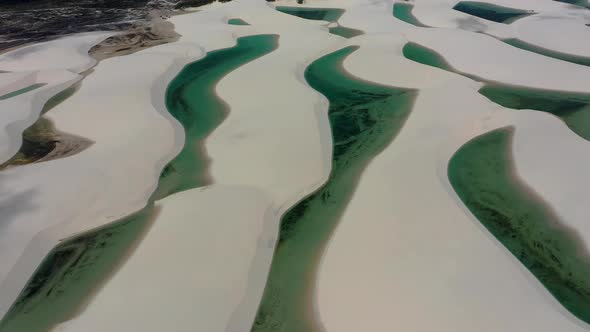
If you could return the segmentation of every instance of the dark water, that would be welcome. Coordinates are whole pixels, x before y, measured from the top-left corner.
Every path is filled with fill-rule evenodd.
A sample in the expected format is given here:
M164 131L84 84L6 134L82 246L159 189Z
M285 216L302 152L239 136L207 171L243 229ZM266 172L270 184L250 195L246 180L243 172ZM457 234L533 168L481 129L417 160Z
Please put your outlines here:
M513 38L501 40L504 42L512 46L528 51L569 62L577 64L586 66L590 66L590 57L587 57L569 54L552 50L534 45L518 39Z
M157 9L161 10L172 9L179 0L38 0L0 0L0 50L21 45L32 42L37 42L51 39L63 35L81 32L112 30L122 30L146 23L149 15L150 11Z
M215 86L225 75L243 65L275 50L278 46L278 35L256 35L239 38L235 47L209 52L205 58L187 65L175 78L169 85L166 95L166 105L170 113L183 125L185 132L185 145L181 151L163 170L158 188L154 195L154 199L159 199L177 192L202 186L208 184L207 172L209 161L203 146L203 141L223 120L229 111L229 106L215 94Z
M276 9L277 10L284 13L311 20L321 20L331 22L337 22L339 18L343 15L344 11L343 9L331 8L319 8L297 7L277 6Z
M511 23L518 19L532 14L532 12L485 3L472 1L461 1L454 6L453 9L475 16L479 17L483 19L500 23Z
M348 75L342 67L343 60L357 48L351 46L322 57L311 64L305 71L305 77L310 86L325 96L330 102L328 116L333 136L332 169L329 179L320 189L295 205L282 217L279 238L262 300L252 331L261 332L309 332L322 330L312 313L312 305L310 297L313 292L317 263L331 234L337 226L340 218L354 192L361 174L372 159L391 143L402 128L410 112L416 91L374 84Z
M514 170L511 152L513 128L502 128L481 135L464 144L452 157L448 166L448 175L451 183L461 200L486 229L498 239L553 295L561 304L577 317L586 322L590 322L590 265L587 257L581 255L582 241L575 233L562 224L559 218L535 192L519 179Z
M570 92L519 87L486 80L482 78L459 71L449 65L441 55L426 47L410 42L403 47L403 55L410 60L468 77L476 81L486 83L478 92L493 102L507 108L518 110L526 109L547 112L558 117L575 133L590 142L590 95Z
M398 2L394 4L393 11L393 16L400 20L418 27L430 27L423 24L412 14L413 6L412 4L404 3L400 3Z

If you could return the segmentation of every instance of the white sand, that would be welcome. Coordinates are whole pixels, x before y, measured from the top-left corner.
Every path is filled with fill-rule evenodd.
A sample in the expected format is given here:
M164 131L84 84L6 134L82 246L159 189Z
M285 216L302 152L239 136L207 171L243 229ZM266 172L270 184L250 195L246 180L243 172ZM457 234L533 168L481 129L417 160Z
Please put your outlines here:
M553 194L545 198L553 207L571 191L572 182L546 179L566 167L571 173L558 177L580 178L584 173L572 165L588 158L578 154L583 144L557 118L538 112L505 110L477 94L478 84L467 79L417 64L410 65L400 55L405 40L392 34L365 38L366 43L345 62L345 68L362 78L390 85L422 88L410 118L392 145L370 164L323 257L318 277L317 305L320 319L328 331L387 330L430 331L581 331L587 326L570 315L517 260L464 208L448 182L445 168L453 153L470 138L498 127L512 125L516 126L515 152L529 151L526 164L517 159L518 172L531 175L522 177L534 188L541 187ZM409 29L403 32L406 38L441 52L457 69L511 84L589 92L588 76L575 76L586 68L503 48L501 43L489 37L453 30L425 29ZM574 146L567 154L571 163L547 153L547 143L557 137L561 140L551 146ZM583 228L579 219L570 221L570 225ZM567 216L582 212L579 204ZM554 164L547 167L542 166L550 158ZM588 199L579 189L580 200ZM342 289L348 290L344 300Z
M169 115L164 105L165 87L185 63L202 55L198 49L179 44L173 48L156 48L129 56L105 60L95 68L93 74L87 77L77 92L46 115L61 131L84 137L94 142L91 147L74 156L10 169L3 172L0 193L5 218L0 230L0 295L0 313L4 314L37 265L59 240L119 219L144 207L155 187L162 168L179 150L183 142L181 126Z
M26 46L0 55L0 70L5 71L26 71L56 69L63 69L78 73L85 71L95 65L97 61L88 56L87 51L94 45L114 34L113 33L97 32L93 32L74 35L46 42Z
M464 77L409 61L400 54L404 44L411 40L438 51L457 69L494 80L531 87L590 92L590 69L512 48L489 36L463 31L465 25L481 25L494 36L514 37L513 27L482 20L451 10L456 1L426 0L416 4L415 15L424 23L448 29L418 29L397 21L391 14L391 0L309 0L307 6L348 8L338 23L372 34L347 40L328 34L322 22L308 21L274 11L263 1L245 0L207 6L203 11L173 18L180 41L99 63L77 93L48 114L59 129L94 140L94 146L72 157L18 168L1 173L0 198L6 199L10 221L0 227L0 266L6 269L15 264L8 275L0 275L0 313L4 312L45 254L60 239L118 219L143 207L154 188L161 168L180 150L183 131L164 109L164 88L182 65L216 49L232 46L238 36L263 33L280 34L279 49L228 74L215 90L232 108L227 118L206 141L214 185L173 195L156 204L161 210L143 241L79 316L57 327L57 331L177 331L247 331L252 323L264 285L281 213L326 180L330 168L331 138L326 114L327 100L305 85L303 71L314 59L346 45L362 45L345 63L345 68L361 78L385 84L421 89L411 116L396 141L369 165L323 257L318 274L316 301L318 316L328 331L582 331L588 327L571 316L515 258L466 210L448 182L445 169L452 154L470 138L501 126L514 125L516 164L519 175L588 240L590 230L582 224L587 193L574 187L589 163L588 143L575 136L558 119L540 112L508 110L495 105L476 92L480 85ZM565 5L543 0L533 10L560 13L581 20ZM228 17L245 19L251 26L225 25ZM559 159L546 152L569 146ZM578 195L579 201L564 202L569 195ZM529 0L521 6L534 6Z
M583 8L551 0L494 0L478 1L505 7L528 11L535 14L517 20L509 24L498 23L460 12L452 9L459 0L422 0L410 2L415 4L412 13L421 23L434 27L459 29L477 32L483 32L501 39L510 38L516 38L537 46L568 54L590 57L590 48L587 43L579 41L587 39L590 32L585 25L590 18L590 13Z
M23 131L37 120L44 105L51 97L67 88L79 80L81 76L65 70L47 70L45 71L13 73L0 74L0 90L11 92L39 83L44 83L45 85L32 91L2 100L0 100L0 109L2 113L0 120L0 163L1 164L8 160L18 152L22 142L22 135ZM14 81L7 78L3 78L4 75L14 77Z
M252 262L259 246L263 246L274 234L259 235L272 223L271 202L263 193L252 188L216 186L182 192L165 199L156 205L157 217L138 247L93 301L85 313L55 329L55 331L164 331L172 327L174 331L224 331L233 314L231 308L236 308L245 297ZM255 309L257 302L248 304ZM247 327L243 326L239 330L246 331Z
M310 25L269 8L265 3L234 2L223 6L212 5L207 11L173 18L177 30L182 36L179 43L194 43L206 50L231 46L236 36L261 33L280 34L279 49L238 69L224 78L217 87L218 95L232 107L227 118L206 141L205 145L212 160L211 171L215 184L205 191L195 190L170 196L157 204L165 211L155 219L154 225L176 225L201 207L202 217L196 216L186 233L203 233L185 245L170 246L171 256L175 257L181 249L206 254L200 262L194 255L193 263L181 263L177 259L170 268L180 275L199 275L207 271L203 277L192 279L194 287L178 287L179 282L162 283L160 278L151 278L139 256L152 245L148 237L169 238L164 228L153 227L123 268L76 319L57 327L56 331L78 331L88 326L103 331L119 326L146 331L159 331L173 321L177 331L191 331L195 328L210 331L246 331L251 326L263 291L277 235L280 215L292 204L317 188L329 175L331 140L326 116L327 104L318 93L307 87L302 78L306 63L330 43L341 43L343 39L329 34L317 24ZM153 304L159 315L151 319L144 314L148 307L138 306L137 316L130 312L124 312L111 322L113 312L132 303L146 302L135 296L146 286L132 282L142 275L146 282L158 287L158 292L176 303L186 297L191 303L162 306L160 302ZM263 221L259 213L251 216L243 211L260 205L252 200L252 193L264 193L268 198L264 204L266 216ZM253 26L248 27L232 26L225 23L227 17L240 17ZM259 241L258 246L248 251L229 236L245 241ZM241 260L226 260L220 246ZM260 99L260 92L270 88L274 93ZM307 41L300 38L301 31L308 31L311 38ZM161 246L162 240L153 240L153 247ZM236 229L228 233L227 225L235 225ZM230 278L212 278L219 275L234 276ZM214 198L203 198L208 192ZM178 305L186 308L178 311Z

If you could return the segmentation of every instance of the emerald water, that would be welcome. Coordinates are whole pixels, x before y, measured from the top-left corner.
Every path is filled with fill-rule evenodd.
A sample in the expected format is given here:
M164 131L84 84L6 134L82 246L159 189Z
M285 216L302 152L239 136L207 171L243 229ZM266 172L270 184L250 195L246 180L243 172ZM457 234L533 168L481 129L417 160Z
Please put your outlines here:
M135 215L101 229L93 231L63 242L56 246L45 258L0 323L0 332L48 332L53 325L71 318L89 298L94 290L100 287L101 283L106 280L122 261L122 256L132 248L147 230L153 214L151 207Z
M357 79L347 74L342 66L343 60L359 47L347 47L316 60L305 70L305 77L310 86L327 97L330 103L328 115L333 138L332 170L327 182L318 190L292 207L282 218L279 237L262 301L251 331L291 331L296 332L321 330L320 323L314 320L311 299L318 261L331 234L334 230L357 185L359 177L369 162L387 146L399 132L409 114L415 95L415 91L379 85Z
M486 83L478 92L493 102L507 108L518 110L527 109L546 112L554 115L561 119L574 133L585 139L590 141L590 95L577 93L521 87L487 81L479 77L461 72L453 68L438 54L432 50L415 43L407 43L403 49L404 56L413 61L462 75L480 82Z
M184 148L177 157L168 164L160 176L158 188L145 209L138 213L106 227L86 233L58 244L47 256L31 278L5 317L0 323L0 332L46 332L54 325L73 316L92 294L124 260L125 256L147 231L156 214L151 202L182 190L194 188L205 184L207 162L202 146L203 140L216 128L226 115L228 107L215 93L215 86L225 75L239 67L278 48L278 35L257 35L239 38L236 46L208 53L205 58L187 65L168 86L166 93L166 105L169 111L184 127L186 135Z
M319 20L331 22L337 22L340 17L344 14L345 10L337 8L320 8L298 7L278 6L274 8L281 12L302 18L312 20Z
M211 52L203 59L187 65L168 86L166 97L166 105L170 113L183 125L186 137L183 149L163 170L158 188L154 195L154 199L159 199L177 192L205 185L209 183L207 176L208 160L203 145L203 140L222 122L229 110L228 105L215 94L215 87L218 81L228 73L253 60L271 52L278 47L278 35L256 35L239 38L235 47Z
M247 22L239 18L233 18L228 20L228 24L233 25L250 25Z
M586 140L590 140L590 95L546 90L534 89L496 84L490 83L481 88L479 92L495 103L505 107L518 110L523 109L531 109L550 113L558 117L575 133Z
M395 2L393 9L393 16L398 19L405 22L418 27L430 27L423 24L412 14L413 5L405 3Z
M475 217L542 283L565 308L585 322L590 323L590 263L586 257L581 255L582 242L575 233L562 224L556 215L534 191L521 181L515 173L511 153L513 128L502 128L481 135L464 144L452 157L448 166L448 177L456 193Z
M37 83L32 85L31 85L21 89L5 94L0 96L0 100L3 100L11 98L34 90L46 85L46 83Z
M590 58L588 57L578 56L560 52L540 47L514 38L501 40L504 42L512 46L531 52L557 59L569 62L586 66L590 66Z
M534 14L534 12L506 7L482 2L468 1L460 1L452 8L458 11L481 18L483 19L500 23L504 23L508 24L513 22L520 18Z
M360 30L350 28L338 25L338 26L329 28L329 32L336 35L346 38L350 38L364 34L364 32Z
M278 6L274 8L281 12L302 18L312 20L319 20L337 23L340 17L344 14L345 10L337 8L320 8L298 7ZM346 38L351 38L365 33L363 31L342 26L338 24L338 26L329 28L329 32L336 35Z
M590 8L590 3L589 5L588 0L553 0L555 1L569 4L585 8Z

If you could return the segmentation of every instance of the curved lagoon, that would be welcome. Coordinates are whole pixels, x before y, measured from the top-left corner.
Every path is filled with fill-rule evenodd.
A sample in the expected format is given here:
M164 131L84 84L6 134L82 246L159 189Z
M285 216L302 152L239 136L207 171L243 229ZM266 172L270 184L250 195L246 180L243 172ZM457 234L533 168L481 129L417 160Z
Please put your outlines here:
M204 185L206 181L207 160L203 151L202 142L222 121L229 108L215 93L215 86L225 75L239 67L276 49L278 45L278 35L257 35L239 38L236 46L208 53L206 57L186 66L169 85L166 94L166 104L169 111L183 126L186 132L185 144L179 155L167 165L160 177L158 187L147 207L138 213L101 228L61 242L49 253L25 287L5 317L0 323L0 332L46 332L55 324L72 317L92 294L124 260L125 256L141 238L156 215L151 202L177 192Z
M590 324L590 261L580 254L582 243L573 232L561 223L556 215L536 193L519 179L515 173L511 154L512 128L502 128L481 135L464 144L452 157L448 166L448 177L457 194L475 217L516 257L535 275L563 306L579 318Z
M304 19L325 21L338 24L337 26L329 28L329 32L336 35L346 38L351 38L365 33L363 31L342 26L337 22L344 13L345 10L337 8L321 8L299 7L278 6L274 8L281 12L302 18Z
M312 295L318 261L325 246L347 204L351 198L361 174L370 161L390 143L401 129L410 112L415 93L411 90L388 87L360 80L347 74L342 66L343 59L358 48L351 46L322 57L311 64L305 71L305 77L310 86L327 97L330 103L328 116L332 130L333 143L332 170L328 181L318 190L291 208L282 218L279 238L263 298L252 331L316 331L322 329L312 313Z
M590 95L585 94L521 87L487 81L483 78L461 72L455 69L446 62L442 56L432 50L415 43L407 43L403 49L403 55L410 60L464 76L480 82L486 83L478 92L493 102L504 107L518 110L527 109L547 112L558 117L575 133L585 139L590 141Z
M228 105L215 94L215 86L225 75L241 66L274 50L278 47L278 35L256 35L238 39L235 47L210 52L202 59L186 66L169 85L166 96L166 105L169 111L183 126L185 130L185 143L181 152L166 166L161 175L159 187L154 195L154 199L160 199L177 192L205 185L211 183L207 176L208 160L203 145L204 139L222 122L229 110Z
M535 14L534 12L506 7L483 2L469 1L459 1L452 9L471 15L487 20L495 22L508 24L513 22L520 18Z
M250 24L243 20L239 18L230 18L227 23L231 25L250 25Z

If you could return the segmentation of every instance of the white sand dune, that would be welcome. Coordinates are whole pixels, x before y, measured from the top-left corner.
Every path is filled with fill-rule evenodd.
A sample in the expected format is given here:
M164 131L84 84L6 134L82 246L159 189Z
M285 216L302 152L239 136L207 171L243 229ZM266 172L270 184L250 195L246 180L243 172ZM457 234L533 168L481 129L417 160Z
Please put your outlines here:
M259 34L279 34L279 49L237 69L221 80L215 92L230 106L230 114L205 142L214 185L173 195L156 203L159 212L144 238L78 317L56 327L56 331L188 331L248 331L261 297L282 212L326 181L330 169L331 137L326 111L328 101L304 83L304 67L320 56L350 44L362 46L344 62L345 69L360 78L379 83L421 90L413 110L399 137L366 170L322 258L317 278L316 310L327 331L584 331L589 327L569 314L548 292L464 207L447 180L446 169L450 156L470 138L502 126L516 126L514 149L517 172L586 240L590 240L590 229L582 224L587 196L579 182L590 160L586 142L573 135L558 119L540 112L507 110L478 95L479 82L405 59L401 50L408 40L436 50L460 71L504 83L548 89L590 92L589 68L515 49L491 37L467 31L482 29L497 37L514 37L516 31L529 41L527 29L549 23L526 18L514 27L474 18L451 9L457 1L427 0L416 2L414 13L421 22L445 29L417 29L392 17L392 0L309 0L306 6L347 8L339 23L370 34L346 40L328 33L324 22L305 20L276 11L264 1L244 0L206 6L200 12L174 17L172 21L181 37L177 42L102 61L74 95L47 114L61 130L93 140L95 145L69 158L15 168L0 173L0 204L7 219L0 227L0 314L4 314L42 258L58 241L119 219L144 207L156 185L161 168L179 151L183 141L182 128L164 109L164 88L184 64L204 56L206 52L235 45L236 37ZM35 46L0 60L0 70L47 70L51 68L80 72L91 63L75 56L64 62L45 61L35 66L38 55L69 53L73 46ZM562 3L527 0L518 6L558 14L566 27L565 16L572 16L576 38L581 15ZM558 34L552 34L545 47L582 53L568 45L557 46ZM226 25L227 18L242 18L252 26ZM18 86L25 76L7 78L5 86ZM567 147L556 159L549 151L563 150ZM90 36L79 39L87 47ZM294 5L293 0L276 3Z
M323 257L318 278L317 304L320 318L327 331L389 330L490 331L580 331L588 326L570 315L513 256L493 238L463 206L446 178L446 166L453 153L470 138L496 128L508 125L516 126L515 149L518 171L533 188L542 187L554 195L543 196L553 206L558 205L571 190L572 183L545 180L544 187L538 178L554 175L566 167L570 172L568 178L583 177L582 168L572 171L572 166L581 159L579 149L588 145L572 135L558 119L540 112L505 110L477 94L478 84L442 71L419 65L410 66L401 56L403 38L397 37L397 45L390 45L395 36L359 37L362 47L345 61L345 68L361 78L390 85L422 88L410 118L393 144L374 160L362 176L360 183ZM403 33L407 38L439 51L458 69L504 82L529 86L589 92L587 78L575 75L582 67L541 59L529 54L504 51L498 42L492 50L484 36L462 39L472 33L434 29L413 29ZM559 142L548 146L579 146L566 153L572 161L556 158L548 153L545 144L559 136ZM549 159L553 160L553 167L539 167ZM535 68L549 69L549 74L536 72ZM582 211L580 204L568 216ZM588 197L579 189L580 201ZM529 160L526 164L518 160L520 155ZM342 289L348 289L345 300L342 296ZM577 220L572 226L582 226ZM469 50L458 45L469 45Z
M56 69L63 69L78 73L84 72L96 64L96 60L88 56L88 50L94 45L114 34L113 33L103 32L92 32L74 35L46 42L26 46L0 55L0 70L5 71L26 71Z
M562 15L556 16L551 13L543 15L535 15L525 19L517 21L512 25L515 32L515 37L534 45L562 53L590 58L590 44L579 41L590 39L590 28L586 25L590 20L590 13L583 17L573 17Z
M198 49L179 44L173 48L154 49L153 53L146 51L129 56L110 59L101 62L87 78L77 92L45 115L61 130L96 142L89 148L76 155L61 159L9 169L0 174L3 179L0 194L3 202L5 219L1 226L0 241L2 248L0 255L0 313L4 314L38 264L53 246L63 239L117 220L143 208L155 187L162 168L180 150L183 140L181 127L169 114L164 105L165 86L186 63L203 55Z
M138 247L96 297L84 314L58 327L53 331L163 331L173 327L174 331L224 331L234 312L227 308L237 308L245 297L252 262L260 246L272 253L272 247L265 244L275 235L264 230L270 226L276 231L276 223L271 210L272 202L260 191L246 187L214 186L190 190L176 194L159 202L156 206L156 218ZM249 326L243 326L233 331L245 331ZM257 304L256 300L248 306L254 310Z
M197 189L173 195L157 203L165 211L155 218L154 225L175 225L202 207L202 217L196 216L192 230L187 229L186 233L203 232L202 237L196 237L182 248L188 252L202 252L206 256L197 263L179 264L177 260L170 267L182 275L204 274L201 281L191 278L192 286L184 284L182 297L177 296L178 282L165 283L148 273L145 283L152 283L176 305L162 306L160 302L153 304L158 311L157 322L144 315L148 307L139 306L136 314L123 312L112 321L112 312L129 305L129 300L144 302L135 296L142 286L133 282L138 275L146 276L146 271L139 255L151 246L149 236L167 238L166 229L154 226L123 267L78 317L57 327L56 331L78 331L90 325L98 331L120 326L135 330L158 331L174 321L177 331L191 331L196 328L211 331L244 331L250 328L262 294L277 235L280 215L295 202L319 187L329 175L331 140L326 114L327 102L304 83L303 72L309 60L314 58L330 44L340 44L344 39L329 34L316 23L310 24L276 11L263 3L242 1L222 6L212 5L207 11L173 18L176 29L182 36L179 43L193 43L207 50L235 45L235 37L253 34L279 34L279 49L232 72L220 81L216 93L232 107L228 117L204 143L212 160L211 172L215 184L202 192ZM266 196L264 221L260 214L250 215L237 206L252 209L252 193L262 193ZM230 236L258 243L257 249L246 253ZM236 27L225 24L226 17L238 17L249 23L250 27ZM222 251L215 249L221 246L234 255L240 251L242 260L226 261ZM176 307L186 298L190 299L191 306L179 311ZM274 92L260 99L260 92L270 88ZM302 31L307 31L310 37L307 41L300 38ZM171 258L179 254L177 247L171 247ZM213 281L215 275L235 276ZM246 228L237 228L228 233L228 224ZM152 245L156 248L164 241L158 240ZM194 204L203 199L202 205ZM212 196L203 200L204 195Z
M534 14L517 20L508 25L487 20L452 9L460 0L423 0L410 2L415 4L412 13L421 23L432 27L460 29L477 32L483 32L501 39L516 38L536 46L542 47L555 51L578 56L590 57L590 50L588 44L578 41L587 39L590 33L585 25L590 18L590 13L583 8L552 0L521 0L517 1L505 0L495 0L477 1L530 12Z
M17 153L22 143L22 135L23 131L37 120L43 108L43 105L52 97L70 86L82 78L81 76L66 70L46 70L42 71L0 74L0 84L0 88L8 92L12 92L36 84L46 84L34 91L22 94L9 98L0 101L0 109L2 112L2 117L0 117L0 150L0 164L4 163ZM5 75L16 78L13 80L2 78Z
M466 31L445 29L412 29L405 34L409 40L436 51L454 68L465 73L481 77L487 80L497 81L507 84L526 86L542 89L581 92L590 92L590 68L554 59L519 49L503 43L491 37ZM462 44L466 44L471 47L456 47Z

